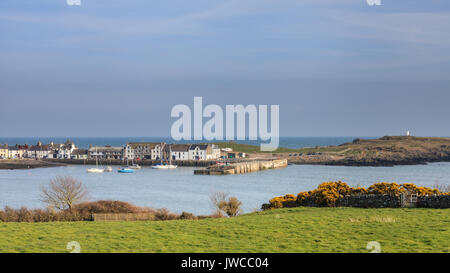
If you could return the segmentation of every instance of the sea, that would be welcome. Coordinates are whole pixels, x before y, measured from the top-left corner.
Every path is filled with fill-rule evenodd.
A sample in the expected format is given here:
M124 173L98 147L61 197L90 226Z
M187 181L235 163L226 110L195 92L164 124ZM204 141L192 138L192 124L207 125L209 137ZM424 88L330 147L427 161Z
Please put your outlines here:
M71 176L83 182L89 193L90 200L119 200L129 202L139 206L162 208L178 213L185 211L200 215L212 214L214 210L210 203L210 196L216 192L226 192L231 196L237 197L243 204L245 214L259 209L263 203L267 203L272 197L288 194L293 194L314 189L322 182L331 181L345 181L351 186L363 186L367 187L376 182L414 183L419 186L450 185L450 163L443 162L416 166L370 167L325 166L305 165L291 165L286 168L239 175L219 176L199 176L193 174L194 168L186 167L169 170L155 170L148 167L144 167L132 174L121 174L115 170L110 173L96 174L86 173L87 165L71 165L63 167L17 170L0 170L0 207L8 206L15 208L25 207L34 208L42 208L46 205L40 199L41 190L56 176ZM366 138L359 136L352 137L288 137L280 139L280 146L291 148L337 145L351 141L356 138ZM74 137L70 138L79 148L86 148L90 145L101 145L122 146L129 142L147 141L152 142L174 142L169 138L138 137L130 138L81 138ZM34 145L37 141L63 143L68 137L63 138L0 138L0 143ZM259 144L245 141L240 143Z
M209 142L207 141L175 141L169 137L0 137L0 144L6 144L10 145L23 144L34 145L39 141L44 144L52 142L57 143L63 143L70 140L76 144L78 148L88 148L90 145L95 146L103 146L107 145L114 146L124 146L130 142L155 142L178 143L183 144L187 143L192 144ZM320 146L337 145L352 141L356 138L375 138L377 137L345 136L343 137L280 137L280 147L291 148L299 148ZM260 141L241 140L237 140L236 143L244 144L259 145Z

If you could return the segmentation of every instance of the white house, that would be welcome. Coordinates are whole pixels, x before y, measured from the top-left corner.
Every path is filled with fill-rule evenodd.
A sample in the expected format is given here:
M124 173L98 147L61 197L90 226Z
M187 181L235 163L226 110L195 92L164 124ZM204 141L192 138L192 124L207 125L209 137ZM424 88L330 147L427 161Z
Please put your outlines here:
M52 158L53 159L58 158L59 152L59 151L64 144L59 144L51 142L50 141L49 147L48 158Z
M166 144L164 143L157 143L151 150L151 159L153 160L157 160L162 158L163 156L163 150Z
M88 150L88 155L90 159L97 159L95 158L102 159L122 159L123 157L124 148L122 147L103 146L101 147L90 147Z
M188 144L175 144L171 145L171 156L172 160L189 160L189 151L190 145Z
M61 145L57 151L57 158L62 159L69 159L71 158L71 154L76 148L75 144L69 140L68 140L62 145Z
M215 144L211 144L211 149L212 151L208 158L208 154L207 157L208 159L212 160L219 159L221 156L221 151L219 147Z
M84 149L78 149L74 150L71 154L71 159L88 159L88 150Z
M152 159L152 151L155 147L156 145L160 145L160 143L146 142L132 142L134 143L129 143L125 146L124 153L124 158L127 159Z
M41 141L36 144L38 145L32 146L27 150L27 157L30 158L41 159L50 157L49 156L49 154L52 154L52 149L50 145L42 145Z
M206 160L207 158L207 154L208 146L210 145L204 144L193 144L195 145L191 145L189 149L189 160Z

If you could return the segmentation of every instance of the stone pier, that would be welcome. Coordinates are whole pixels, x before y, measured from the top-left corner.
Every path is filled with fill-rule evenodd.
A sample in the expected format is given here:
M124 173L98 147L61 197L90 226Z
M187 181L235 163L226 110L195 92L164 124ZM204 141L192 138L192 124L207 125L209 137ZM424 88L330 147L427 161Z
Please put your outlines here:
M236 174L240 174L260 171L265 170L282 168L286 168L288 165L287 159L280 159L278 160L259 160L244 162L234 163L224 166L211 166L205 169L194 170L194 174L199 175L221 175Z

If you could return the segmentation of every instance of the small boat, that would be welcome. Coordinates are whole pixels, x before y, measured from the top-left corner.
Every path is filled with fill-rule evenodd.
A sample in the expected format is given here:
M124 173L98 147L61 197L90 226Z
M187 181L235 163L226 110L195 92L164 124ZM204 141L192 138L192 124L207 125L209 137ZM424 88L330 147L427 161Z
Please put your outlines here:
M112 172L113 170L111 166L107 166L104 170L104 172Z
M168 147L170 148L169 155L169 164L163 163L162 156L162 148L161 149L161 162L152 166L153 169L173 169L177 168L177 165L172 165L172 153L171 146ZM162 147L162 144L161 146Z
M135 171L133 169L127 168L121 168L117 171L120 173L134 173Z
M154 169L173 169L177 168L177 165L165 164L157 164L151 167Z
M133 169L141 169L141 166L137 164L133 164L129 166L128 167L128 168Z
M87 169L87 172L90 173L103 173L105 170L101 168L99 168L98 163L98 155L97 155L96 156L96 166L95 168L91 168ZM96 154L97 154L97 147L96 148Z
M104 171L103 169L97 168L91 168L87 169L87 172L90 173L103 173Z

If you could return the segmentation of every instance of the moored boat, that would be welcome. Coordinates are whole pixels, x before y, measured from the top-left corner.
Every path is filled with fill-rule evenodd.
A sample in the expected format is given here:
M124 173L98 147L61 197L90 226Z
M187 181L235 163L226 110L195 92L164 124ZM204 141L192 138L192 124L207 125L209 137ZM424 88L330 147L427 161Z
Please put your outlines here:
M177 168L177 165L165 164L157 164L151 167L154 169L173 169Z
M137 164L133 164L129 166L128 167L128 168L133 169L141 169L141 166Z
M134 173L135 171L133 169L127 168L121 168L117 171L120 173Z
M98 160L97 147L96 150L96 166L95 168L91 168L87 169L87 172L90 173L101 173L105 172L105 169L101 168L99 168L98 164Z
M171 164L172 160L172 153L171 146L168 147L170 148L169 155L169 164L163 163L162 158L162 144L161 147L161 162L152 166L153 169L173 169L177 168L177 165L173 165Z
M91 168L87 169L87 172L90 173L103 173L104 171L103 169L97 168Z

